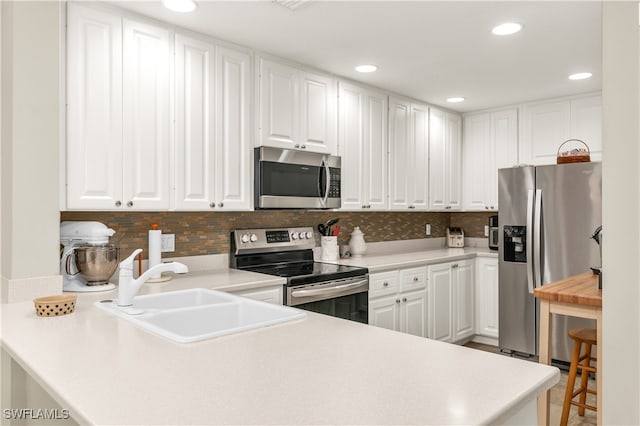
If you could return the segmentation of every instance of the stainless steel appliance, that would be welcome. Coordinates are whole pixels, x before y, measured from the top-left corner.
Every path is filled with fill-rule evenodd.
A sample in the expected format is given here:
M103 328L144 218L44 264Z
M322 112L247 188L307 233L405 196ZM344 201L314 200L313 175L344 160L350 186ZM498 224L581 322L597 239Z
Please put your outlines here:
M284 288L284 304L315 312L368 324L368 269L331 263L313 262L313 249L315 245L315 235L312 227L299 228L255 229L234 230L231 235L230 267L239 269L287 278Z
M259 209L285 209L294 208L329 209L341 207L340 170L341 162L340 157L317 153L268 147L259 147L254 150L254 165L255 169L254 178L255 189L254 194L255 207Z
M489 217L489 236L488 247L493 250L498 250L499 246L499 234L498 215L494 215Z
M574 163L558 165L519 167L499 170L499 345L502 351L525 355L538 355L538 320L539 304L533 296L533 289L548 283L587 271L599 262L598 246L589 241L594 229L601 224L601 163ZM576 327L594 328L593 321L556 315L553 322L552 358L558 361L568 362L572 347L567 335L568 329Z

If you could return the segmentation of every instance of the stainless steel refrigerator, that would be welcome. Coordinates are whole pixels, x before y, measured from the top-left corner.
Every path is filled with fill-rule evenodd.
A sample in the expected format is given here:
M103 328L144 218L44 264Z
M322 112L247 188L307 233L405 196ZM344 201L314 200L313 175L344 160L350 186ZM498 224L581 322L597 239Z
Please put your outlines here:
M575 163L558 165L517 167L499 170L499 346L502 351L515 353L519 355L538 355L539 302L533 297L533 289L548 283L588 271L590 267L600 267L601 263L598 244L590 238L597 226L601 225L601 163ZM568 329L576 327L595 328L594 321L555 315L553 322L552 359L569 362L571 355L572 346L567 335Z

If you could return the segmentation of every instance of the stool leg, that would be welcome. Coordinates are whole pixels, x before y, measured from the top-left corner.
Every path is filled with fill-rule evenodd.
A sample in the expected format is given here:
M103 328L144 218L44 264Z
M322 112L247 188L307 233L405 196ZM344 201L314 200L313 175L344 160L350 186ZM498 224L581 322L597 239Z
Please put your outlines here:
M562 426L567 426L571 405L571 401L577 373L577 367L581 349L581 345L580 341L576 340L574 344L574 349L570 366L569 376L568 376L562 413L560 424Z
M589 372L583 369L581 372L581 389L583 389L580 395L580 399L579 400L581 404L585 404L586 402L587 391ZM591 358L592 345L588 343L585 343L586 348L585 353L586 356L583 362L583 366L587 367L590 366ZM580 416L584 416L585 412L585 408L583 406L579 406L578 412Z

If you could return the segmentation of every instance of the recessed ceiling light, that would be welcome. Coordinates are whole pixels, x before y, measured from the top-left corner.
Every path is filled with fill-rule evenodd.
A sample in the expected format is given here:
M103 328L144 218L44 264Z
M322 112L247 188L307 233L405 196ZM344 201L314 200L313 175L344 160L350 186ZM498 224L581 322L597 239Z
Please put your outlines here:
M355 66L355 70L358 72L363 73L368 73L373 72L377 70L377 66L373 65L360 65L356 67Z
M582 72L580 73L570 74L568 78L571 80L580 80L590 78L592 75L592 73L586 72Z
M452 97L447 99L447 102L452 103L457 103L462 102L466 99L463 97Z
M493 28L491 32L495 35L503 36L506 35L510 35L518 32L522 30L523 26L522 24L509 22L510 23L504 23L497 26Z
M196 9L198 5L194 0L162 0L162 4L167 8L173 11L178 12L185 13L190 12Z

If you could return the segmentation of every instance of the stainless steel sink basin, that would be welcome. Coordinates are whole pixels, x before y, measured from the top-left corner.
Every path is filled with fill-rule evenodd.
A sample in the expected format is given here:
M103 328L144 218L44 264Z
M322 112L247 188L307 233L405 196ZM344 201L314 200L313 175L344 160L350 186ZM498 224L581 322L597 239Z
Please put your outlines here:
M302 318L307 314L303 311L289 307L269 304L213 290L199 288L194 289L139 296L135 297L132 308L119 308L116 301L105 303L98 301L95 305L102 310L135 324L145 330L180 343L189 343L272 325Z

